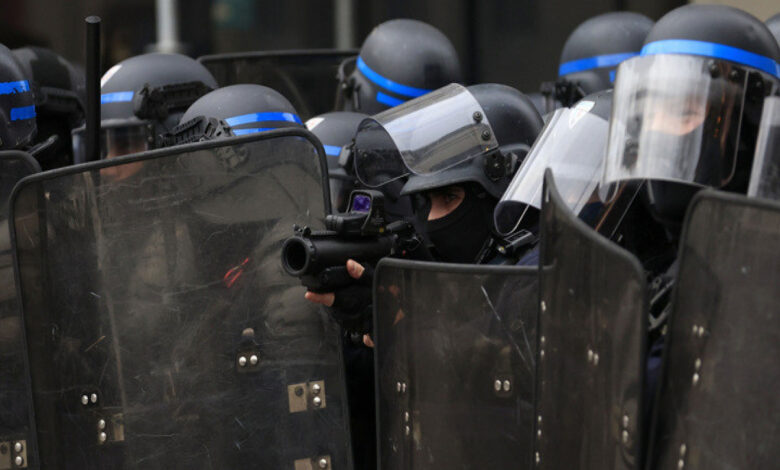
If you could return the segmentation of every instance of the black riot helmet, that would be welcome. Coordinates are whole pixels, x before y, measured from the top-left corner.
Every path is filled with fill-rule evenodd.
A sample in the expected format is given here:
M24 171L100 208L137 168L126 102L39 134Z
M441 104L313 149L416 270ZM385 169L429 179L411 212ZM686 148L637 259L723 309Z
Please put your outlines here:
M457 84L452 84L374 116L361 124L354 143L355 169L360 181L367 186L381 188L401 184L400 195L413 199L415 219L439 259L448 262L473 262L479 258L492 233L492 216L494 207L543 126L542 119L527 96L510 87L496 84L473 85L467 88ZM462 199L454 210L443 216L429 217L434 196L458 197L462 189Z
M23 47L12 51L31 79L31 85L35 100L36 111L37 141L43 143L55 135L56 141L49 143L45 142L46 148L34 154L44 170L73 164L73 150L70 131L82 125L84 120L85 80L83 71L52 50L39 47Z
M31 145L36 134L36 110L29 76L26 75L23 67L8 48L0 44L0 150L18 149Z
M170 133L164 137L166 146L244 135L285 127L303 127L302 122L292 104L278 92L268 87L252 84L241 84L220 88L203 96L193 103L181 117L179 125Z
M778 42L780 44L780 12L771 17L765 22L770 31Z
M543 122L531 101L516 89L500 84L482 84L466 87L456 84L451 84L425 96L379 114L363 122L355 138L355 169L360 182L369 187L381 187L391 182L406 179L400 194L413 194L459 183L474 183L496 199L504 192L518 166L543 127Z
M551 102L555 101L568 108L586 95L611 88L614 81L616 68L621 62L638 54L648 33L653 26L653 21L643 15L630 12L611 12L592 17L581 24L569 35L561 54L558 77L557 82L544 84L543 89L548 98L548 112L552 110Z
M351 191L356 188L357 181L351 168L346 168L339 163L341 153L343 148L351 143L361 122L369 116L364 114L345 111L341 112L337 111L323 114L312 118L306 122L306 126L322 143L326 156L330 183L331 203L334 211L339 212L345 211Z
M443 33L431 25L419 21L407 19L398 19L385 22L374 28L361 47L360 54L354 61L354 69L349 74L347 63L342 64L340 75L340 109L375 114L444 86L461 80L461 71L459 59L453 45Z
M138 152L162 146L159 136L169 131L177 125L182 114L197 99L217 87L216 80L206 68L195 60L180 54L149 53L127 59L110 68L101 78L101 157L106 158ZM85 160L83 140L84 127L74 131L74 155L77 163Z
M618 69L603 180L604 186L628 180L648 180L648 196L654 216L668 227L678 228L693 194L704 186L745 194L748 184L762 108L766 97L777 94L780 83L780 47L764 23L746 12L726 6L696 4L677 8L661 18L651 31L639 56L623 62Z

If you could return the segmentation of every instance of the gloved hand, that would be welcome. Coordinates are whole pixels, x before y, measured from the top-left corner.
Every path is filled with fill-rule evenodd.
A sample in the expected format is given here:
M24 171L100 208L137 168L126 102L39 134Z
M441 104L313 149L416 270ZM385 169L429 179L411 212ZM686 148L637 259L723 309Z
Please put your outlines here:
M320 294L309 291L304 295L307 300L324 305L333 319L347 331L363 334L370 333L372 318L372 300L373 268L369 266L364 266L353 260L348 260L346 266L348 273L356 281L352 285L339 289L334 292Z

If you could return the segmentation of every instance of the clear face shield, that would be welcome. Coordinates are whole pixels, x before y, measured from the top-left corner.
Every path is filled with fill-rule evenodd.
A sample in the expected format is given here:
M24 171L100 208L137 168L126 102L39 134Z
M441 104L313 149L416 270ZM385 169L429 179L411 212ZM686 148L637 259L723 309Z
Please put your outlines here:
M143 152L153 147L154 139L152 127L144 122L129 122L125 121L114 123L107 121L101 123L100 136L100 159L107 159L125 155ZM87 161L85 135L85 126L72 131L72 139L74 154L74 161L79 164Z
M615 192L614 183L632 180L649 180L673 182L695 187L722 187L730 182L735 172L746 91L751 71L727 61L705 57L676 54L657 54L637 57L622 63L617 74L603 177L604 190L602 197L609 200Z
M590 112L595 106L594 101L580 101L575 107L556 110L545 127L499 202L494 213L495 229L504 236L522 229L531 229L537 224L542 202L544 172L548 168L552 171L558 190L569 209L590 225L598 230L603 216L610 208L598 198L599 181L603 172L603 160L608 134L608 121L598 115Z
M378 188L412 174L430 174L450 168L497 148L498 144L486 115L473 95L462 85L452 84L366 119L361 125L355 138L354 158L357 177L367 187Z
M776 200L780 200L780 96L773 96L765 99L762 114L748 192L748 196Z

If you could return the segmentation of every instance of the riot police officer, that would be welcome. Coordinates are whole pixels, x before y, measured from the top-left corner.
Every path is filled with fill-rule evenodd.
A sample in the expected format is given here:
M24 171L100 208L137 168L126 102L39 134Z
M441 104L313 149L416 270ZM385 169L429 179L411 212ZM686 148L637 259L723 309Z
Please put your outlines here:
M416 228L426 240L436 260L449 262L474 263L487 262L497 254L492 229L493 209L543 126L542 120L529 99L515 89L503 85L484 84L467 87L452 83L421 100L411 101L396 109L375 115L361 125L354 142L355 170L361 183L367 187L395 191L404 196L414 196ZM337 319L355 316L354 312L366 301L365 296L355 302L353 289L343 293L306 293L307 299L331 307L335 306L334 315ZM364 267L350 259L346 266L352 276L362 281L365 275Z
M435 147L424 150L429 158L416 160L415 164L419 169L426 165L425 159L440 160L435 164L445 168L427 174L411 172L401 191L401 195L412 195L418 198L416 206L418 219L424 219L424 232L438 260L448 262L471 263L490 262L497 254L497 238L492 230L494 208L541 130L543 123L531 101L524 95L511 87L495 84L472 85L466 89L481 109L470 113L473 120L476 112L484 116L481 123L488 123L489 130L482 130L479 136L484 146L477 146L445 162L442 156L447 153L452 134L436 136L441 146L441 153ZM496 144L485 145L487 133ZM429 105L431 114L437 115L434 106Z
M729 7L710 5L689 5L672 11L663 17L650 32L639 56L621 64L618 71L603 182L607 185L627 180L648 179L649 203L655 217L669 227L676 236L690 198L700 189L707 186L740 193L746 193L753 157L758 127L765 96L777 94L780 86L780 48L766 26L746 12Z
M623 62L618 69L602 184L606 188L628 181L647 180L645 200L652 217L663 225L672 242L678 240L686 210L694 195L703 188L711 187L730 192L745 193L748 187L762 107L767 96L778 94L780 87L780 47L765 24L744 11L720 5L688 5L673 10L658 21L649 34L639 56ZM658 380L663 342L663 327L670 311L669 297L677 272L676 251L672 249L663 262L653 267L654 274L651 304L651 347L648 364L648 382L651 394Z
M338 108L370 114L374 114L423 95L450 83L461 81L461 69L457 53L449 40L441 31L430 25L416 20L396 19L377 25L364 42L350 74L346 73L347 63L341 65Z
M653 21L643 15L630 12L610 12L593 17L580 24L568 37L561 54L558 79L554 82L542 84L542 90L546 98L546 112L550 112L559 105L569 107L588 94L611 88L614 82L616 68L623 61L638 54L647 35L653 25Z
M380 189L393 196L415 199L415 225L429 241L439 260L465 263L483 261L493 255L492 215L495 204L542 127L542 120L529 99L513 88L495 84L475 85L468 88L452 84L433 92L423 100L413 100L397 108L365 120L356 134L352 150L356 173L362 185ZM361 430L354 443L356 459L361 468L370 468L374 460L373 361L371 352L359 346L348 346L351 387L350 396L354 428ZM362 334L370 331L371 284L373 268L349 259L346 266L349 273L356 280L355 285L329 293L306 292L309 301L326 305L331 316L348 329ZM366 346L373 347L370 335L362 337Z
M204 66L187 56L176 54L151 53L133 57L111 67L101 78L101 158L108 158L163 147L160 136L170 131L177 125L182 114L194 101L217 87L216 80ZM73 133L74 158L76 163L84 162L86 158L83 142L85 129L81 127Z
M7 47L0 44L0 150L19 149L32 145L37 130L36 121L36 110L29 76L25 75L24 69L13 54Z
M239 84L217 89L203 96L193 103L182 115L178 126L165 136L166 146L234 136L242 136L274 129L288 127L302 128L303 124L297 112L286 98L276 91L268 87L252 84Z
M83 71L52 50L38 47L24 47L12 51L26 71L26 75L31 78L31 84L36 104L37 144L46 144L34 155L44 170L73 164L73 151L71 139L71 130L83 124L84 116L85 82ZM53 137L54 141L47 143Z

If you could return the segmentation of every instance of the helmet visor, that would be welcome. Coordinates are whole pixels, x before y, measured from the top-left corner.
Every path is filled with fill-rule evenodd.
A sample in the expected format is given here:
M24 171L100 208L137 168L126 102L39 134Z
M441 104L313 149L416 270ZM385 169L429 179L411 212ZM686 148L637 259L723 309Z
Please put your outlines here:
M142 122L134 123L123 122L119 124L102 125L100 131L100 159L106 159L141 152L148 150L153 139L149 126ZM86 148L86 137L85 128L81 127L72 132L72 142L74 153L74 162L79 163L87 161Z
M729 182L734 175L745 92L748 76L746 70L729 62L696 56L665 54L657 54L630 59L619 66L615 88L603 180L604 184L643 179L671 181L699 186L721 187Z
M755 155L748 192L748 196L776 200L780 200L780 97L766 97L764 104L758 135Z
M555 178L557 187L569 209L578 214L590 202L598 202L597 189L603 170L602 166L608 131L608 122L597 115L589 112L596 103L587 100L579 102L574 108L562 108L555 111L499 202L494 213L495 224L498 232L504 235L511 233L521 226L523 220L528 214L541 209L542 201L543 176L546 169L550 168Z
M367 186L377 187L412 173L428 174L447 169L498 147L498 143L485 113L473 95L463 85L452 84L378 114L362 123L355 140L355 169L359 179Z

